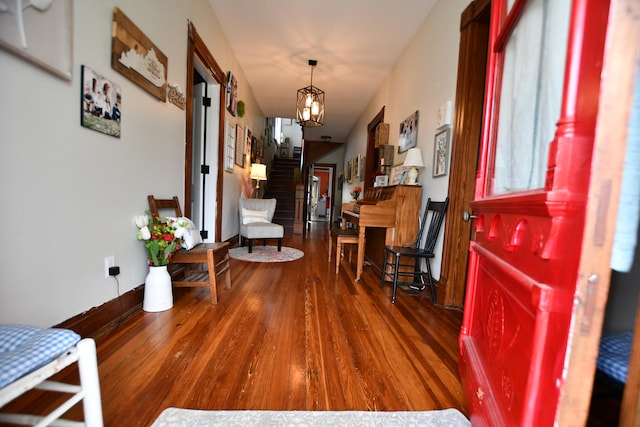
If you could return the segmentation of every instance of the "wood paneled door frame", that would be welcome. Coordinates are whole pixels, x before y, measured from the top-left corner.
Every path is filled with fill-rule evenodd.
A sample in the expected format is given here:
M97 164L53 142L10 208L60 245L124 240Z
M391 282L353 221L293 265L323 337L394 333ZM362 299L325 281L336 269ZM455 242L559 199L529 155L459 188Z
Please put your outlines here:
M471 222L463 220L464 214L470 212L469 204L473 199L483 114L483 103L490 17L490 0L475 0L462 12L457 83L451 157L451 170L448 191L450 202L445 224L443 254L441 273L437 284L438 298L445 306L454 307L463 306L471 226Z

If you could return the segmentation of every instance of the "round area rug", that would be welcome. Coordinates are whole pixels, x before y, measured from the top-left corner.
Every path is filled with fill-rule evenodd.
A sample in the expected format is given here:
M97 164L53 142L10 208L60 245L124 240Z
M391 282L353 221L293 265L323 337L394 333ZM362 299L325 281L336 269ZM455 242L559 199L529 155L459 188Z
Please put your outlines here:
M297 249L283 246L280 253L277 250L277 246L263 246L257 245L252 247L252 253L248 254L248 247L238 247L229 249L229 254L231 258L237 259L242 261L257 262L284 262L296 260L304 256L304 252Z

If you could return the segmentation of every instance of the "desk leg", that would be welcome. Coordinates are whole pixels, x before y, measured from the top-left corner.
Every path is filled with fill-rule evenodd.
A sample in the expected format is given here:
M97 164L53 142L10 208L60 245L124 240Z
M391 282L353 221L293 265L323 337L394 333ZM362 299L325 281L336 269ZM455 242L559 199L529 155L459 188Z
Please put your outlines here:
M360 278L363 271L364 262L365 246L365 235L366 227L363 226L359 227L358 243L357 264L357 269L355 281L359 281Z

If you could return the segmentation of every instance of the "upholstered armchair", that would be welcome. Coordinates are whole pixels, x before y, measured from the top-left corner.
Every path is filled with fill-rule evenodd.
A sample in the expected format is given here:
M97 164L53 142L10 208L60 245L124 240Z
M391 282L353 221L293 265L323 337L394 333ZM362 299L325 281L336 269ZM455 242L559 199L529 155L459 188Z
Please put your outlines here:
M281 251L282 243L282 239L284 235L284 229L282 225L271 222L274 215L277 201L274 198L270 199L249 199L242 197L239 200L239 208L240 230L239 234L241 246L244 246L245 240L248 242L248 252L252 253L253 240L258 239L262 239L265 246L267 239L278 239L278 251Z

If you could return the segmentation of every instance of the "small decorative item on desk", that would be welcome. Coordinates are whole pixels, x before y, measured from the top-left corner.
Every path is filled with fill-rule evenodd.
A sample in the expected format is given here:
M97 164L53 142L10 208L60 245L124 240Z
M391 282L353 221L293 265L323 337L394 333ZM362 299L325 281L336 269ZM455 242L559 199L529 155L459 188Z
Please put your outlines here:
M145 279L145 284L143 306L143 311L154 312L164 311L173 307L171 277L167 269L173 254L180 248L187 224L175 220L148 214L136 217L137 239L144 241L146 251L148 256L149 272Z
M360 194L362 190L363 189L359 186L355 186L351 192L351 194L354 200L358 200Z

